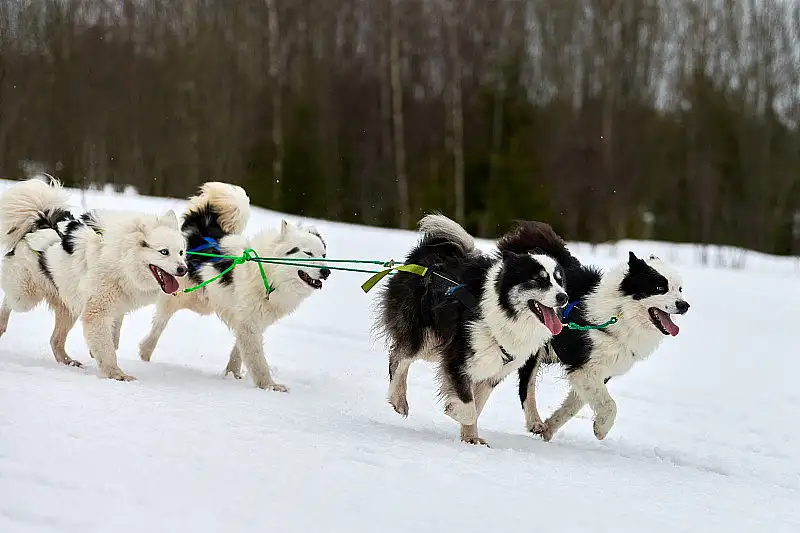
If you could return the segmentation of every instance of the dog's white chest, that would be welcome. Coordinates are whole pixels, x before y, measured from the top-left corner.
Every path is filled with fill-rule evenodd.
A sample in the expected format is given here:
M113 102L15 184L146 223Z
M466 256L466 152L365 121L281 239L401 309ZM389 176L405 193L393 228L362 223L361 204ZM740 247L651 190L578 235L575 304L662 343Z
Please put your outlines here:
M595 347L591 356L593 365L599 369L604 377L618 376L627 373L636 362L646 359L656 348L660 339L652 335L633 335L617 334L613 336L608 336L602 333L595 333L593 339Z
M500 380L521 367L539 347L538 345L532 346L530 350L510 341L507 346L501 345L486 325L477 326L473 327L471 343L474 353L467 365L467 370L474 383L486 380Z

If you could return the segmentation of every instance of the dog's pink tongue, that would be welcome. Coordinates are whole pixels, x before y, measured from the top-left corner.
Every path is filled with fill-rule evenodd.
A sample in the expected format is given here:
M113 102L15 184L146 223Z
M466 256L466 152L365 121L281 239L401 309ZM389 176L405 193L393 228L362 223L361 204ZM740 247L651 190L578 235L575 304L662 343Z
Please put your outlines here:
M545 326L550 330L553 335L558 335L562 330L562 324L560 320L554 310L554 309L540 304L540 308L544 319Z
M672 336L676 336L679 332L679 327L672 320L669 314L659 309L654 310L661 324L665 329Z
M162 272L164 282L163 291L168 294L173 294L178 291L179 287L179 283L177 279L173 276L166 272Z

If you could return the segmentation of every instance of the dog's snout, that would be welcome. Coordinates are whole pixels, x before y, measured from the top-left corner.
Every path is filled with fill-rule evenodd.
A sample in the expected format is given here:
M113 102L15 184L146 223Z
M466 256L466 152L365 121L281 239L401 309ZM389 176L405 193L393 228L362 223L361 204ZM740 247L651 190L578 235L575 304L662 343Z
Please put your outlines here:
M188 270L186 266L182 264L176 268L176 275L180 277L181 277L187 274Z
M320 276L323 278L321 279L326 279L330 276L331 272L332 271L328 268L324 268L320 269Z
M677 300L675 304L679 314L685 314L688 310L690 308L690 304L686 301L682 300Z
M568 302L568 297L566 293L561 292L556 295L556 301L559 306L563 306L567 304Z

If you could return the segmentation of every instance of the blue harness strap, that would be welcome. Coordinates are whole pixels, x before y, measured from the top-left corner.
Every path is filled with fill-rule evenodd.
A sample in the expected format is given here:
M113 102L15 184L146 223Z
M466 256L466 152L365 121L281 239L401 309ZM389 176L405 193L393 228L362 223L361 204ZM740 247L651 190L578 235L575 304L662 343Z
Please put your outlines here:
M566 318L574 307L580 302L578 301L573 301L568 304L565 309L563 313L564 318Z
M220 254L219 243L215 239L208 237L203 237L205 244L196 247L192 249L188 250L188 252L203 252L211 249L214 253ZM206 257L205 259L210 262L217 262L223 259L222 258L212 257Z

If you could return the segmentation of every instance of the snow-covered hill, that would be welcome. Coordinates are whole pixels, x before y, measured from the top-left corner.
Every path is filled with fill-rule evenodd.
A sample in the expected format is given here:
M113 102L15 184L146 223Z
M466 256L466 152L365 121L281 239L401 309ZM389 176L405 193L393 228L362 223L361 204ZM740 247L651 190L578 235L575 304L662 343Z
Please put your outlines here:
M250 381L221 377L233 337L217 319L181 312L171 321L150 364L138 361L137 344L147 330L152 307L131 315L123 325L120 366L140 379L130 384L100 379L77 326L68 339L67 352L88 365L84 370L57 366L47 346L53 319L45 309L12 317L7 333L0 339L0 532L45 532L345 532L350 533L536 531L579 532L800 532L800 355L795 332L800 283L793 261L751 254L743 271L697 267L694 247L640 242L573 249L583 259L605 266L624 259L628 248L676 260L685 277L684 291L693 308L680 322L681 333L628 375L608 384L619 408L617 423L605 442L595 441L586 410L549 444L527 434L512 377L491 398L480 422L491 449L459 443L457 427L437 405L432 371L422 363L412 368L409 385L410 418L402 420L386 402L387 359L381 345L370 338L372 297L359 290L364 275L339 272L295 314L268 331L265 348L276 379L290 387L289 395L256 390ZM332 257L401 259L416 234L318 221ZM181 209L184 201L97 193L87 193L87 206L150 210ZM547 414L559 404L565 389L560 375L550 372L542 382L540 409ZM248 231L278 223L280 214L257 210Z

